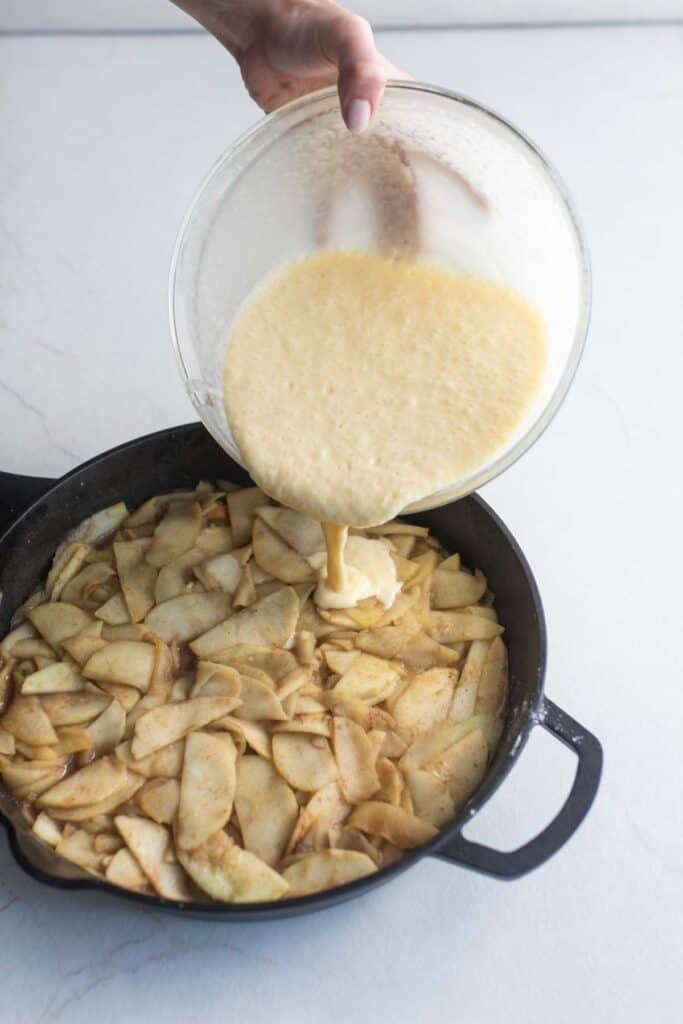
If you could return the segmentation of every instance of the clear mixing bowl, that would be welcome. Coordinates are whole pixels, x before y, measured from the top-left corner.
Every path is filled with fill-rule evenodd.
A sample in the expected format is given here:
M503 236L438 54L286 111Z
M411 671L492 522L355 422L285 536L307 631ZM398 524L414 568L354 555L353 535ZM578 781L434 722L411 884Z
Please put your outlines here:
M313 93L269 115L227 149L201 184L180 230L171 266L169 303L172 334L181 374L191 399L206 428L235 461L244 464L226 418L221 391L221 370L232 322L243 301L263 280L283 265L323 246L367 250L406 249L422 260L511 286L533 303L546 320L550 358L537 398L509 442L473 473L410 506L409 512L435 507L471 492L510 465L539 437L561 404L577 367L586 337L590 302L590 271L578 221L561 180L532 143L497 114L462 96L420 83L390 83L370 131L354 136L343 127L334 88Z

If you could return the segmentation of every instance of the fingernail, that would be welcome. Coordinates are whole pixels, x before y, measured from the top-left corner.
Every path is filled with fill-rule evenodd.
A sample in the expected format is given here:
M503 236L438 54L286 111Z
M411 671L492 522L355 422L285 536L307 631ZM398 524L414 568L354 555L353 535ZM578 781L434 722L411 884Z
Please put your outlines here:
M368 100L355 98L351 101L348 107L346 120L348 128L353 132L362 132L368 127L371 115L371 107Z

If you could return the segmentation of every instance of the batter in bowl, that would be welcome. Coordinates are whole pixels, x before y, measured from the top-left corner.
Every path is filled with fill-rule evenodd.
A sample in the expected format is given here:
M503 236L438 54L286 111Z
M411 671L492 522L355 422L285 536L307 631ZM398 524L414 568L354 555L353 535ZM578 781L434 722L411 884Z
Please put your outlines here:
M322 522L360 527L386 522L408 505L469 475L501 449L519 426L540 389L547 358L546 331L539 313L521 296L502 285L420 263L361 252L327 250L292 262L270 278L247 299L234 323L225 358L223 386L227 418L244 461L256 483L271 497ZM328 531L331 588L339 592L348 584L339 556L344 531Z

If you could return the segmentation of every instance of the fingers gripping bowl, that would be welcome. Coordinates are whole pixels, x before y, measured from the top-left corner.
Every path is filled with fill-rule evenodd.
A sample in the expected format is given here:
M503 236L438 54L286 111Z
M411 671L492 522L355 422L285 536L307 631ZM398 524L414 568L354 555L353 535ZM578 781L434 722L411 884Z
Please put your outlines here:
M10 818L13 849L27 870L54 884L103 888L131 898L213 916L253 918L324 906L362 891L400 871L425 854L435 853L498 875L517 875L545 859L569 836L588 809L599 777L599 748L593 738L541 696L545 654L541 608L531 576L513 540L481 501L472 498L420 518L446 550L460 550L465 564L481 567L494 593L510 654L509 708L501 740L477 790L453 820L423 846L409 851L401 858L346 885L315 894L244 905L168 899L142 891L127 893L97 879L89 879L35 840L13 801L5 797L4 810ZM152 494L193 488L198 476L213 479L229 477L238 483L245 479L198 427L191 427L156 435L112 452L67 477L37 502L4 537L0 545L3 594L1 632L6 633L13 611L45 577L53 552L62 538L86 516L123 497L132 508ZM501 854L469 843L460 835L462 826L490 794L517 757L531 727L539 723L550 729L579 752L580 764L572 794L556 820L545 833L514 854ZM157 808L166 786L148 786L147 806ZM115 854L113 842L101 838L97 844Z

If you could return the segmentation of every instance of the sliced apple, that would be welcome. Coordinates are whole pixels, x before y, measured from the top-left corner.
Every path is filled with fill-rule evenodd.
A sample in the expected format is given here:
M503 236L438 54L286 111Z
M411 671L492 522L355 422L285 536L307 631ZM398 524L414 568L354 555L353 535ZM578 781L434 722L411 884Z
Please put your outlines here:
M292 896L302 896L345 884L374 873L377 869L376 865L366 853L339 849L331 849L306 854L284 870L282 876L289 885Z
M119 640L110 643L93 654L83 668L83 675L90 679L133 687L143 693L147 691L150 684L155 661L155 647L151 644L139 641Z
M183 594L157 605L147 616L145 622L149 629L165 643L185 643L210 630L229 615L231 606L230 595L219 592Z
M219 738L208 733L196 732L187 736L181 781L176 830L176 846L184 850L196 848L226 824L232 811L236 781L236 750L229 734Z
M247 643L262 646L282 647L294 633L299 612L299 601L292 587L286 587L262 599L253 605L236 614L193 641L190 646L194 654L200 658L209 658L214 654L234 645Z
M288 883L276 872L255 855L237 846L224 831L218 831L203 844L192 850L178 850L178 857L181 863L194 882L212 898L219 901L240 903L279 899L290 891Z
M283 856L297 819L299 810L296 798L291 788L280 776L270 761L255 755L245 755L239 759L237 766L237 785L235 795L235 807L245 849L255 854L268 865L275 866Z

